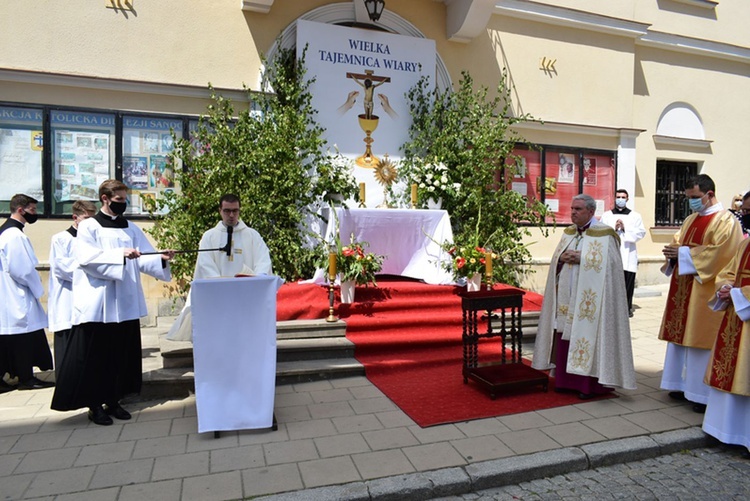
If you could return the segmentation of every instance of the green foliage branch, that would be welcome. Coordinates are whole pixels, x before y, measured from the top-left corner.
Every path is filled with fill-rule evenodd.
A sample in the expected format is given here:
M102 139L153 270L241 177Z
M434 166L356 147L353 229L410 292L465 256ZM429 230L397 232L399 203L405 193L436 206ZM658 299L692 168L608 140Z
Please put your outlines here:
M417 183L424 178L425 165L445 165L446 188L438 193L418 188L419 205L424 206L427 198L441 196L443 206L451 215L455 243L459 247L469 247L480 242L501 257L493 265L493 280L516 285L527 271L532 256L522 239L531 235L530 227L538 226L546 237L545 218L548 214L547 208L537 200L531 200L510 189L508 181L520 164L520 158L513 154L514 145L527 142L511 127L515 124L532 119L529 115L513 116L511 94L507 74L504 70L494 95L490 96L487 87L476 87L468 72L464 71L456 89L430 89L428 77L423 77L407 93L412 121L408 141L401 147L404 154L400 171L405 183Z
M254 93L245 88L255 106L237 112L231 101L211 89L212 101L189 140L175 137L175 149L169 158L170 163L185 166L175 170L180 193L167 193L151 211L157 222L150 231L160 248L196 249L204 231L216 224L219 218L218 201L224 193L234 193L241 198L241 219L261 234L268 245L276 274L288 280L311 277L322 250L318 236L309 227L327 194L338 193L347 198L357 195L357 187L346 163L336 151L332 154L321 134L325 131L315 122L309 87L312 82L305 77L304 56L298 59L292 50L281 50L263 75L263 83L274 90L276 94ZM173 282L169 289L170 294L182 296L187 293L194 269L196 254L179 254L172 263Z

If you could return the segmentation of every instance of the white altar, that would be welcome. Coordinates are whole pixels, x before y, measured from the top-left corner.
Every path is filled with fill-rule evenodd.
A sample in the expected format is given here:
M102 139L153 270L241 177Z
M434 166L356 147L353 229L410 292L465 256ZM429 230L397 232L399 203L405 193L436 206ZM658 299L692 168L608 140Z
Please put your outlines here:
M385 256L381 273L420 279L430 284L449 284L454 282L451 273L445 270L441 263L450 261L449 255L441 249L441 244L453 241L450 218L446 210L398 209L358 209L336 208L335 217L331 217L326 228L325 242L333 242L338 221L339 235L342 245L349 243L352 233L357 241L365 241L369 243L367 251ZM325 283L325 270L318 270L314 278L315 283Z
M278 276L258 276L254 277L202 279L194 280L191 287L192 300L193 348L198 432L269 428L273 425L276 367L276 293L282 282Z

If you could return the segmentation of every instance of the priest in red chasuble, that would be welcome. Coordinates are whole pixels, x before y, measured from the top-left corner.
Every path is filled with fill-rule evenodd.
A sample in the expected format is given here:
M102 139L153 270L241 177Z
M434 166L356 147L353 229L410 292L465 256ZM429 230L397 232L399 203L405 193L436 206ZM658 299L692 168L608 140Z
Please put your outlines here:
M613 228L597 221L594 217L596 202L591 196L583 194L573 197L571 204L571 219L574 224L566 228L553 255L544 295L544 300L535 343L532 367L542 370L554 368L555 391L576 391L582 399L610 392L615 388L636 389L636 381L633 361L627 300L619 238Z
M709 387L703 383L703 378L722 318L722 312L713 312L706 305L714 296L716 275L732 260L742 239L742 230L736 219L729 211L725 210L715 196L715 184L709 176L702 174L689 180L684 191L694 212L686 218L679 231L674 235L673 242L662 250L667 261L661 270L671 278L667 302L658 338L668 342L661 385L662 389L669 390L671 398L693 402L693 411L704 412L708 399Z
M738 252L730 263L719 274L716 280L717 292L712 304L714 310L723 311L723 316L711 354L704 381L709 387L708 403L703 424L704 431L724 443L745 446L743 456L750 459L750 238L743 240Z

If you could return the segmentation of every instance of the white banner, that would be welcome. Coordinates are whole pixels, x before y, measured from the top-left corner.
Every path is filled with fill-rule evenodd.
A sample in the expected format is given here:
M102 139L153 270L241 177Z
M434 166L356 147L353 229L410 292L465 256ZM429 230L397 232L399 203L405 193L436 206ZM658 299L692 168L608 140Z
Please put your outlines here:
M351 28L300 20L297 24L297 47L298 57L307 46L306 63L309 78L316 78L311 87L313 109L317 110L316 120L326 131L324 136L331 145L336 145L340 152L354 161L354 175L358 182L366 182L366 202L368 207L373 207L383 201L383 187L374 179L373 166L386 155L395 162L401 158L400 146L408 139L408 131L411 121L406 93L424 75L430 76L430 84L434 86L436 61L435 41L370 30Z

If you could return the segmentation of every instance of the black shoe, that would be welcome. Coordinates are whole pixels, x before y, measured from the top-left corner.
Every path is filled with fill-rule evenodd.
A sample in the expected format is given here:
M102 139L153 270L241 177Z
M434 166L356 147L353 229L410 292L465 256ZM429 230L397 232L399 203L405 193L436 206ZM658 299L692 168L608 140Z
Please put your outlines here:
M98 425L108 426L113 424L113 420L109 417L101 406L89 408L88 415L88 419Z
M35 377L33 377L28 380L19 383L17 387L18 390L28 390L48 388L53 387L55 383L51 382L43 381Z
M704 414L706 411L707 405L703 404L702 404L697 403L693 404L692 409L694 412Z
M593 398L597 396L597 394L591 393L587 393L579 392L578 397L582 400L588 400Z
M687 400L683 392L679 391L673 391L668 393L668 396L673 399L679 401L685 401Z
M0 394L12 391L16 389L15 387L7 383L2 379L0 379Z
M114 403L116 404L107 405L105 410L106 414L114 417L119 420L127 420L131 419L131 414L123 408L121 407L119 403Z
M750 450L746 448L745 449L745 450L741 452L741 457L744 459L750 459Z
M629 312L629 318L635 317L634 316L634 312L635 311L631 310Z

